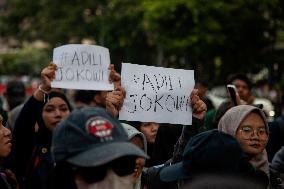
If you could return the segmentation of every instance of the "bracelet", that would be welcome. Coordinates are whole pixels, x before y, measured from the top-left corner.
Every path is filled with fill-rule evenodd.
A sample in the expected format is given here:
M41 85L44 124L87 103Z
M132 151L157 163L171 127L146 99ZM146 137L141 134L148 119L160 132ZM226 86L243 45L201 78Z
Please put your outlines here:
M41 91L43 94L44 100L43 98L44 103L49 101L49 94L51 91L50 90L48 91L42 89L41 86L40 84L38 88L40 92Z
M38 89L45 94L49 94L50 93L50 89L49 91L47 91L41 88L41 85L39 85Z

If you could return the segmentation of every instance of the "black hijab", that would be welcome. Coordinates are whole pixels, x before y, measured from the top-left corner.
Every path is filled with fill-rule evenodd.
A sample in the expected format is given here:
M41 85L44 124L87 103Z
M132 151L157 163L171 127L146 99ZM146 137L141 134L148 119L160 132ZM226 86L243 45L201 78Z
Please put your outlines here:
M48 145L49 148L51 144L52 132L46 127L42 117L43 109L46 104L48 101L49 100L53 98L58 97L65 101L67 105L70 112L72 111L72 108L67 98L64 93L57 91L51 91L48 96L48 100L45 102L44 103L40 112L39 120L37 120L38 125L39 127L38 131L37 140L40 144L44 144Z

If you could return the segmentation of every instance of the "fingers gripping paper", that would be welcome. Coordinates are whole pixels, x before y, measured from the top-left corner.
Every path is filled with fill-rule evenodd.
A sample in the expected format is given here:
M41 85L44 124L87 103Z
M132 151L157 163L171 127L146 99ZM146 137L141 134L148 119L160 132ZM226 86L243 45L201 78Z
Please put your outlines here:
M133 121L150 122L165 123L178 124L191 125L192 121L192 110L190 104L190 94L194 87L194 70L188 70L165 68L132 64L126 63L122 63L122 70L121 74L122 84L126 91L126 97L122 108L119 114L119 119L124 120Z

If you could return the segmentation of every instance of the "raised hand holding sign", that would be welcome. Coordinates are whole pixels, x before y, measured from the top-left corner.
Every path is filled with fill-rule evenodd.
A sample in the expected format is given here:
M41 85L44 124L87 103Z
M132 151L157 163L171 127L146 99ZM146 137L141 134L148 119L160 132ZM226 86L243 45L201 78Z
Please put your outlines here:
M124 87L126 94L122 108L119 114L119 119L131 121L166 123L190 125L192 121L192 110L190 104L190 94L194 87L194 70L188 70L165 68L132 64L126 63L122 63L121 81L122 87Z

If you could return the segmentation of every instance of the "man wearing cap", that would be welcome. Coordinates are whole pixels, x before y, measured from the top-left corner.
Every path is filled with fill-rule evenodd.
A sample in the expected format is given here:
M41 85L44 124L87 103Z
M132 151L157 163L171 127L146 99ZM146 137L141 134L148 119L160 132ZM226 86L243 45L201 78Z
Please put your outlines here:
M75 110L62 122L56 128L53 134L52 147L52 151L56 165L50 184L52 188L56 188L99 189L132 189L134 184L134 179L133 175L136 165L137 158L148 158L144 151L127 141L128 137L120 122L104 109L97 107L85 107L80 109Z

